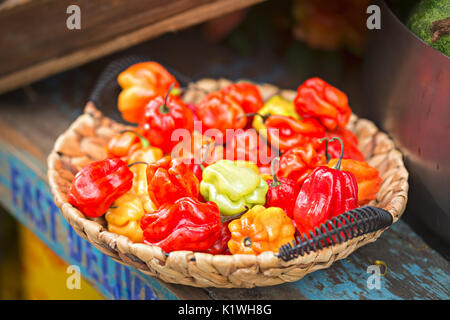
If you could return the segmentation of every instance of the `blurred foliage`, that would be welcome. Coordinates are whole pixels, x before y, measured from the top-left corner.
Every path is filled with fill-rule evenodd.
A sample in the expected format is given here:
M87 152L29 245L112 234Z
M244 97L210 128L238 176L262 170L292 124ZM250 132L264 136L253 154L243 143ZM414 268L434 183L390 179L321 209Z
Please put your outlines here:
M340 0L336 1L322 0L286 0L284 1L268 1L250 8L244 21L237 26L229 35L226 40L228 45L241 55L246 56L254 54L258 50L263 50L267 48L274 48L275 52L282 53L290 50L292 43L303 42L308 48L326 51L337 51L343 49L357 55L361 55L364 47L366 30L365 26L366 16L366 10L369 0Z

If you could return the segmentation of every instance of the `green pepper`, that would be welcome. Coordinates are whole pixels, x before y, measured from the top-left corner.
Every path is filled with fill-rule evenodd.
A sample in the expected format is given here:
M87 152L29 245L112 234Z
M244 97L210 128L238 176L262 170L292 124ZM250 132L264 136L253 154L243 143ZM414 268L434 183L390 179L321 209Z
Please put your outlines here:
M258 170L255 164L244 161L239 161L221 160L203 169L200 191L205 200L215 202L218 206L221 214L228 216L242 213L256 205L264 205L266 194L268 190L268 185L262 177L258 174Z

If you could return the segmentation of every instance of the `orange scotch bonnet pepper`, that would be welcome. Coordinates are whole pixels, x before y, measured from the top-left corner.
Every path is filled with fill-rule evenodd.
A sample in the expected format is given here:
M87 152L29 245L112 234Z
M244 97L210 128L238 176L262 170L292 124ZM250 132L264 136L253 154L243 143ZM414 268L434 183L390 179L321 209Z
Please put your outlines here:
M122 90L118 98L118 106L123 118L127 121L134 123L138 123L141 121L145 107L151 99L161 95L165 95L173 83L177 88L179 85L176 79L162 66L154 61L134 64L118 75L117 80Z
M278 252L278 250L281 246L294 241L295 227L292 221L281 208L275 207L266 208L260 205L256 205L238 219L232 220L229 224L229 229L231 233L231 238L228 242L228 248L232 254L259 254L266 251Z
M368 204L371 200L375 200L378 192L381 186L382 180L377 169L370 166L367 162L363 161L359 161L350 159L342 159L341 164L341 170L351 172L355 176L358 187L358 205L361 206ZM340 159L331 159L328 164L329 167L334 167Z

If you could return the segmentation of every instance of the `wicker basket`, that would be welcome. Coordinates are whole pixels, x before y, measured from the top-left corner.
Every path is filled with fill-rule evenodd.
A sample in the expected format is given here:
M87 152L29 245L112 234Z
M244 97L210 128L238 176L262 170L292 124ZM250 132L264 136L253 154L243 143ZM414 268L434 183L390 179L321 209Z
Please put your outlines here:
M286 262L278 258L275 253L265 252L259 255L215 255L185 251L175 251L167 255L158 247L130 241L127 237L108 232L104 218L90 219L68 203L66 197L72 180L77 171L89 163L106 157L105 145L112 136L126 127L105 117L89 101L83 114L58 138L48 159L48 175L51 188L56 203L64 216L77 233L115 261L132 266L144 273L167 282L199 287L246 288L257 286L266 286L295 281L316 270L329 267L334 261L343 259L358 248L377 239L384 230L366 234L336 245L301 256ZM368 204L385 209L392 214L394 222L398 220L404 211L407 202L408 182L408 173L404 166L402 155L396 148L392 140L384 133L380 132L372 122L352 115L348 127L359 138L359 147L369 164L378 169L383 180L377 199ZM227 80L204 79L197 82L195 88L191 87L187 89L183 97L185 101L195 103L207 92L217 90L231 82ZM267 83L259 86L265 100L276 94L292 100L295 95L295 91L281 90Z

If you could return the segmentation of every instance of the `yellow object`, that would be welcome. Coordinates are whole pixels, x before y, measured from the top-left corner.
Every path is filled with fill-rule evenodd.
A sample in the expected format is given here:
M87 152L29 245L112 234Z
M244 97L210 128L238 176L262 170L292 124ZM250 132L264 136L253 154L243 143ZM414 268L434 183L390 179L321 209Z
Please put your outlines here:
M143 203L145 212L153 212L157 208L151 200L148 193L147 174L147 164L133 164L130 168L134 175L132 188L131 192L139 196ZM156 147L146 147L148 148L136 150L130 157L128 161L128 165L138 162L152 163L160 160L163 156L162 150Z
M256 205L240 218L230 222L228 227L231 233L231 238L228 243L228 248L232 254L258 254L267 251L277 252L280 247L294 240L295 227L291 219L285 213L283 209L276 207L266 208L260 205Z
M265 116L269 114L272 115L277 115L288 116L293 118L297 120L301 120L301 117L297 113L294 106L293 102L283 98L277 95L269 99L264 105L258 112L259 115ZM264 119L260 116L255 116L252 123L253 128L266 138L267 135L266 132L267 129L264 124Z
M108 230L115 233L126 236L135 242L142 242L143 238L143 232L140 226L140 219L145 213L143 200L139 196L133 193L126 193L117 199L109 209L105 215L105 218L108 224Z
M163 157L163 153L161 149L154 147L147 147L138 150L131 154L127 164L133 164L130 168L134 175L132 189L120 197L114 202L105 215L108 230L127 237L134 242L143 242L143 232L140 226L140 218L147 212L152 212L157 209L155 205L151 200L148 193L147 174L147 164L155 162ZM146 162L141 164L135 162Z
M104 300L103 296L81 277L79 289L69 289L67 286L67 280L70 275L67 271L69 266L30 231L23 226L19 226L19 238L22 269L21 267L23 298L29 300Z

